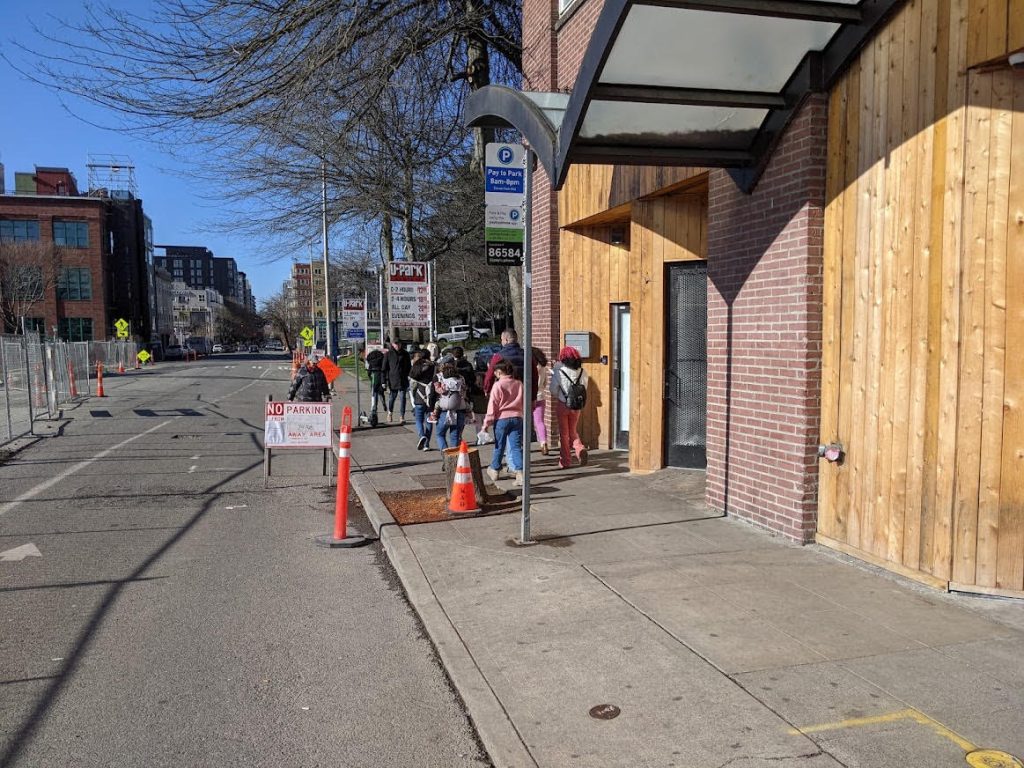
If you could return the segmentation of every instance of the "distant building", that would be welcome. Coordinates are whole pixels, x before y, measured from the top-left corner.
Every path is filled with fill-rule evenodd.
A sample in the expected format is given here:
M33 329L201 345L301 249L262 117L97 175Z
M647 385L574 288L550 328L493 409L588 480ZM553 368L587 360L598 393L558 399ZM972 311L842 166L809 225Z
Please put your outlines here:
M241 284L236 260L231 257L216 257L209 248L202 246L156 245L155 248L164 252L153 257L155 265L167 270L174 279L182 282L194 289L214 289L225 299L244 305L245 297Z
M290 308L294 310L298 316L311 321L313 316L312 293L312 271L310 263L300 262L294 262L292 268L288 299Z
M19 317L4 316L4 332L32 331L69 340L88 340L110 338L115 319L125 318L137 339L147 340L151 331L150 282L146 257L146 216L134 189L90 188L89 193L81 194L74 174L66 168L36 166L35 172L16 172L14 194L0 194L0 243L25 245L23 259L35 260L26 267L39 278L19 306Z
M191 337L196 336L214 338L217 320L224 306L224 300L220 293L211 288L195 289L181 281L175 280L172 285L172 291L174 295L173 312L174 343L183 344Z

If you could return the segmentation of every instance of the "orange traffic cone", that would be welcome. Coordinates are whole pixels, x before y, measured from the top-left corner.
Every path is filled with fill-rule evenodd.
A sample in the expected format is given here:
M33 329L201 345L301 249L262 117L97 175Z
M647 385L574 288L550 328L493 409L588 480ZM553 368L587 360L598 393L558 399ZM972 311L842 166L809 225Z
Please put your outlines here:
M97 363L97 397L105 397L104 389L103 384L103 367L102 363Z
M124 365L123 360L119 361L118 368L118 374L122 374L126 373Z
M462 441L459 448L459 454L453 482L449 504L447 509L449 513L455 514L478 513L482 511L476 502L475 487L473 481L466 441Z

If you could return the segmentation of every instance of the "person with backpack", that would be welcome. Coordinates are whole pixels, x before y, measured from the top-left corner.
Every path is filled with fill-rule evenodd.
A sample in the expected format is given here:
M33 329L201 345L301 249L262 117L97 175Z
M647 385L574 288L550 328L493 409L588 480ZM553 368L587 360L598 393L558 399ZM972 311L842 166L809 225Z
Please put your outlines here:
M559 359L553 368L550 380L550 392L555 398L559 431L559 468L566 469L572 466L571 454L574 450L580 465L587 465L587 450L579 437L577 429L581 411L586 403L588 378L578 351L574 347L565 346L559 353Z
M433 425L428 418L428 414L432 411L437 397L433 385L435 374L435 367L427 350L419 350L413 354L413 360L410 372L410 380L414 410L414 416L418 437L417 449L423 451L430 451L429 443L433 430Z
M486 471L491 481L498 481L503 457L507 452L508 468L515 473L515 485L522 485L523 481L523 384L514 378L512 364L503 360L495 366L495 378L489 398L487 411L483 424L483 431L487 433L493 425L495 447L491 462Z
M437 398L431 420L437 423L437 439L440 450L458 447L466 421L466 410L469 400L466 394L465 380L459 373L457 367L452 359L446 355L436 376L434 386Z

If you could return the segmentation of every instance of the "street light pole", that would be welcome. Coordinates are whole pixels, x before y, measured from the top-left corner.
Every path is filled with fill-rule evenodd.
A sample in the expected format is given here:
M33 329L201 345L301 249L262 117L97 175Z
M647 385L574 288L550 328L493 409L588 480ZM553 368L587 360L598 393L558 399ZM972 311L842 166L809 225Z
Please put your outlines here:
M322 234L323 254L326 327L326 354L330 358L332 350L332 331L330 319L330 306L329 266L327 200L326 158L322 158Z

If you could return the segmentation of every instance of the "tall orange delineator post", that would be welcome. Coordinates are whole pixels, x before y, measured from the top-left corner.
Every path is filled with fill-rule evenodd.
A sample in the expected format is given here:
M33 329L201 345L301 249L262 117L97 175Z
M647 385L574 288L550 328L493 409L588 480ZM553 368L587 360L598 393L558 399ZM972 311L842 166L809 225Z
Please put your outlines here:
M467 444L463 440L459 447L459 454L451 492L451 496L447 510L450 514L461 514L478 513L483 510L477 504Z
M103 363L97 363L97 397L105 397L103 385Z
M357 535L348 535L347 530L349 483L351 461L350 457L352 424L352 409L347 405L343 410L339 434L337 487L333 535L325 535L316 537L317 544L331 548L350 548L366 544L370 541L365 537Z

